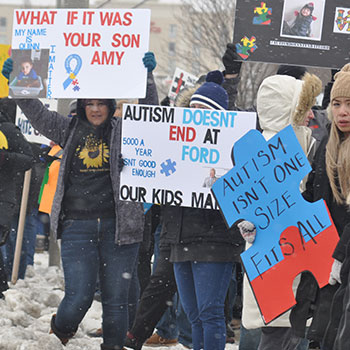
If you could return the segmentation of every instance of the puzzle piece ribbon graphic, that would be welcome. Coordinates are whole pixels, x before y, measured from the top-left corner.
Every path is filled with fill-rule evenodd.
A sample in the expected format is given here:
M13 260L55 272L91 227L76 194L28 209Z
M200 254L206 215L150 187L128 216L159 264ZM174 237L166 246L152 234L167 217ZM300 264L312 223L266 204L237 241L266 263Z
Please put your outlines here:
M298 274L307 270L313 274L321 288L327 284L333 260L331 256L338 240L338 234L323 200L311 203L304 200L299 189L300 182L310 172L311 167L295 135L292 127L288 126L268 141L256 130L252 130L235 143L234 150L235 167L213 184L212 191L230 228L239 218L253 222L257 228L256 240L250 248L241 254L242 261L265 323L269 323L296 304L292 289L293 281Z
M68 77L63 83L63 85L64 89L68 89L66 88L74 81L82 66L82 59L79 55L75 54L71 54L66 58L65 63L65 67L66 71L69 76ZM72 69L71 64L74 59L76 63L74 69Z

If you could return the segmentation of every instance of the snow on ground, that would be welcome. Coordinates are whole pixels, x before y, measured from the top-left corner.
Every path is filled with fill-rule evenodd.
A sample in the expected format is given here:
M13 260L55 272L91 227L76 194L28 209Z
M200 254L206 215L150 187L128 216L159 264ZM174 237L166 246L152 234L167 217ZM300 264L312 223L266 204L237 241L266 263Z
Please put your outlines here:
M0 299L0 350L99 350L102 339L88 337L88 333L100 327L101 321L101 304L95 301L81 324L77 333L74 338L70 340L67 346L63 346L55 335L49 333L49 327L52 314L56 312L58 304L63 297L63 288L64 284L62 272L58 267L48 267L48 253L35 253L35 260L34 269L28 269L25 280L20 280L14 285L10 285L10 289L5 292L5 300ZM183 350L185 349L181 344L169 347L157 347L158 350ZM234 344L227 344L226 350L238 350L238 346ZM144 346L143 349L148 350L153 350L156 348Z

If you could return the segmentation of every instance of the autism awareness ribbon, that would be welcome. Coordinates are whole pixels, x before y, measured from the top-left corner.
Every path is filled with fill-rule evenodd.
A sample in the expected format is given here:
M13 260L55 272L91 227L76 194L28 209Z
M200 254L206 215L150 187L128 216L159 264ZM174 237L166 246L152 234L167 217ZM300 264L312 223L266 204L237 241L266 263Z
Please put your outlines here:
M76 54L72 54L68 56L65 61L65 67L67 74L69 74L68 78L63 82L63 86L65 90L72 82L76 77L80 70L82 65L82 60L80 56ZM74 70L72 69L71 64L72 60L76 60L76 64Z

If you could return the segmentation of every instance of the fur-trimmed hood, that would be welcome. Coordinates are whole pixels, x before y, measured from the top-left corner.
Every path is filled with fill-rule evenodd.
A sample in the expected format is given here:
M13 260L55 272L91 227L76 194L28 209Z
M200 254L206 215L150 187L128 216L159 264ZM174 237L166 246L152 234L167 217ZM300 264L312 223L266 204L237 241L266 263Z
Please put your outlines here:
M196 85L184 88L185 89L182 89L176 97L175 104L176 107L182 107L186 108L190 106L190 102L191 98L194 93L202 84L198 84L198 82Z
M322 82L317 76L306 73L302 80L298 80L293 77L284 75L276 75L266 78L262 83L258 91L257 100L257 110L260 124L266 139L270 138L287 126L291 124L295 130L301 127L307 132L308 128L302 126L306 113L316 103L316 98L322 90Z

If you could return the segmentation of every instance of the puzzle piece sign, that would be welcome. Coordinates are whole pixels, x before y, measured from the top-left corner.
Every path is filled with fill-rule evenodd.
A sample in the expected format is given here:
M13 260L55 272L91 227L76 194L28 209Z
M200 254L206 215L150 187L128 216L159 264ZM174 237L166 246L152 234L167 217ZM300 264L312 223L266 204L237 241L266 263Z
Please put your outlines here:
M254 244L241 255L242 261L265 323L267 324L296 304L292 289L293 281L297 275L306 270L312 272L321 288L327 284L333 260L331 256L338 240L338 235L324 201L310 203L304 200L299 189L300 182L312 169L290 125L268 141L256 130L252 130L234 144L235 167L213 184L212 191L230 228L238 219L244 219L254 223L257 228L257 235Z

